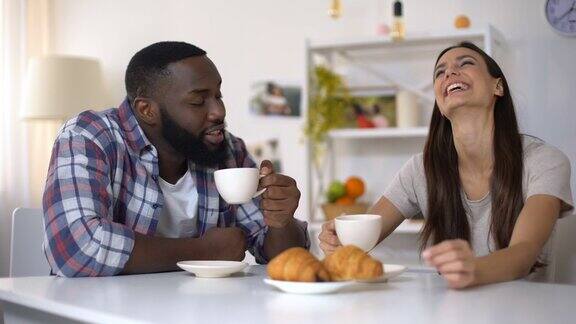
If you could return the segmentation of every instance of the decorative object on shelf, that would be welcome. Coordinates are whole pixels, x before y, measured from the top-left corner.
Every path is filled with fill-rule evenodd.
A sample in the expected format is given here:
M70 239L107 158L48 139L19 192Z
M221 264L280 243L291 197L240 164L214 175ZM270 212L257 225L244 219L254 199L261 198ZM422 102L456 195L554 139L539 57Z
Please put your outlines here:
M375 12L376 12L378 17L375 31L377 36L388 36L390 33L390 27L387 23L388 18L387 20L386 14L388 10L388 0L378 0L377 3L377 7L375 8Z
M339 199L346 196L346 187L341 181L335 180L330 183L326 192L326 200L330 203L334 203Z
M357 104L358 103L353 103L352 105L356 121L356 126L359 128L374 128L375 126L374 124L369 117L367 117L361 105Z
M553 29L560 34L565 36L576 37L576 0L547 0L545 8L545 15L548 22Z
M324 214L326 220L331 220L337 217L342 215L365 214L370 206L366 203L356 203L348 205L328 204L322 204L322 210Z
M326 193L326 200L330 203L335 203L341 205L349 205L356 202L357 199L364 194L365 190L365 186L364 181L360 178L356 176L351 176L343 183L338 180L333 180L330 184Z
M385 23L379 23L376 30L377 35L384 36L388 36L390 33L390 27Z
M374 105L374 115L371 119L376 128L386 128L390 126L390 123L387 117L382 114L382 108L378 105Z
M394 127L396 116L395 99L393 95L384 94L380 95L354 95L350 97L351 108L348 115L346 127L355 128L353 127L362 128L387 127Z
M340 76L324 66L316 66L311 77L312 81L309 93L310 97L308 105L307 119L304 132L309 141L310 149L310 158L314 172L319 182L317 197L323 194L324 178L324 156L326 149L326 141L327 133L333 129L340 128L346 124L346 119L345 115L350 103L350 98L349 91L341 76Z
M346 195L352 199L356 199L363 195L365 192L365 185L364 181L360 178L355 176L352 176L347 179L345 183Z
M342 14L342 8L341 1L339 0L331 0L331 4L330 8L328 12L329 16L334 19L338 19Z
M421 112L418 105L418 100L417 96L410 92L405 90L402 90L397 93L396 98L396 105L397 127L401 128L408 127L415 127L419 126L420 120L420 116Z
M469 18L465 15L459 15L455 18L454 23L454 24L457 29L465 29L470 27L471 23Z
M396 0L393 4L393 20L391 34L390 34L393 40L400 40L404 39L405 35L405 28L403 14L403 5L400 0Z
M322 207L326 219L329 220L344 214L361 214L366 212L368 208L368 204L356 201L365 193L365 183L360 177L354 176L350 176L344 183L338 180L333 180L330 184L326 192L326 199L327 203L323 204Z
M300 116L301 89L297 86L289 85L274 81L264 81L254 83L251 88L250 111L255 114L266 116Z
M341 76L340 76L324 66L318 66L314 68L312 77L313 81L310 93L310 99L308 113L308 117L305 129L305 133L313 145L319 145L323 143L327 132L333 129L342 127L346 124L345 114L350 102L350 96L349 91Z

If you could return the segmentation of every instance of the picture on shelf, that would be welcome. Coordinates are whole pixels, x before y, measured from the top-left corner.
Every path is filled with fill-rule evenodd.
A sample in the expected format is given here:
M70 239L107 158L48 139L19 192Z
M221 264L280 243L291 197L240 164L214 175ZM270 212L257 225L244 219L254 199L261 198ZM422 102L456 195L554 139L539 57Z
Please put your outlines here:
M395 99L394 95L353 95L349 100L349 107L346 118L347 122L345 127L352 128L373 128L396 127L396 118Z
M250 107L251 112L258 115L271 116L300 116L301 89L297 86L284 84L274 81L261 81L253 84L251 88Z

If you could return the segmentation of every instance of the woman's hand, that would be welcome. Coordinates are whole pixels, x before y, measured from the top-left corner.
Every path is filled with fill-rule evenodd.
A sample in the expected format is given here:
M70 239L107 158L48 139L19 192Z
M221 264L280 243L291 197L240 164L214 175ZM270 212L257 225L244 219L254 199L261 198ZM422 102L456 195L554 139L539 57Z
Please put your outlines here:
M341 244L337 236L335 229L335 225L334 220L330 220L332 221L327 222L322 225L322 230L318 237L320 241L319 245L326 256L334 252L335 249L342 245Z
M468 242L464 240L446 240L425 250L422 255L428 265L435 267L440 274L445 278L450 288L457 289L465 288L475 284L476 276L476 258Z

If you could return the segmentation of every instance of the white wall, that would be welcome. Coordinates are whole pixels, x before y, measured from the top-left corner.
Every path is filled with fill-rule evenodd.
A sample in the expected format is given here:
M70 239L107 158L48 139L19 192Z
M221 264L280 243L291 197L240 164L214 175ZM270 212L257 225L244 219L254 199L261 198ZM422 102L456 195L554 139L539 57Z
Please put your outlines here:
M250 82L270 78L304 82L304 41L305 37L320 38L331 38L373 35L378 21L389 16L390 12L382 13L380 9L390 8L392 0L382 1L373 0L343 1L344 15L337 22L326 17L329 0L255 0L233 1L228 0L180 1L134 0L55 0L54 50L59 53L95 56L102 60L107 80L115 100L111 105L119 103L124 95L123 76L126 65L135 51L155 41L168 40L181 40L191 42L205 49L219 68L224 80L223 89L231 131L251 142L265 136L281 138L281 153L284 159L286 173L294 177L300 185L304 198L298 211L299 217L305 218L305 170L304 147L301 143L302 120L254 117L249 114L247 106ZM572 97L576 86L576 39L565 38L554 33L544 19L544 0L487 0L483 1L447 0L441 1L412 0L404 2L408 34L451 29L453 17L462 12L470 16L474 27L490 23L505 35L507 42L507 57L501 62L513 90L523 131L538 136L561 148L572 161L572 169L576 170L576 99ZM562 275L561 280L576 282L576 254L569 255L567 248L576 246L576 239L568 234L576 231L576 217L561 221L561 236L565 239L561 262L572 271ZM576 176L572 175L572 187L576 188Z

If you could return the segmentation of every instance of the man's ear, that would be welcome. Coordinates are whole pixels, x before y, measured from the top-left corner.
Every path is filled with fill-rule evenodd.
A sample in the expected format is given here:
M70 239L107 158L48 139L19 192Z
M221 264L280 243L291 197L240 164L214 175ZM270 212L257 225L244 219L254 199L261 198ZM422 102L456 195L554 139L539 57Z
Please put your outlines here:
M157 104L152 100L148 98L137 97L134 99L133 108L134 112L138 119L145 123L149 125L155 125L158 121L160 116L159 108Z
M496 88L494 94L497 96L502 97L504 94L504 87L502 79L498 79L496 84Z

